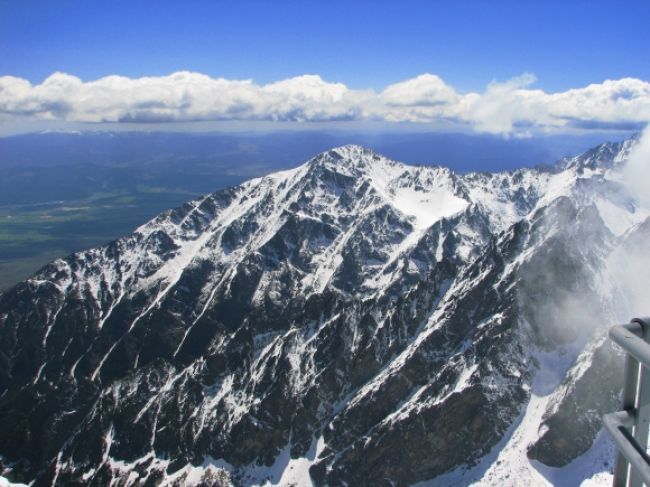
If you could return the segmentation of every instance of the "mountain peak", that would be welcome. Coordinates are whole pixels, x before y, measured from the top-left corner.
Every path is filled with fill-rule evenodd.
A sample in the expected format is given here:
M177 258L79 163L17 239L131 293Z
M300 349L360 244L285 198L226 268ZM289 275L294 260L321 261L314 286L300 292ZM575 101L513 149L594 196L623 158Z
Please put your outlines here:
M334 148L327 152L336 154L343 158L356 158L360 157L378 155L378 154L368 148L361 145L355 144L349 144Z
M639 142L640 136L638 133L629 138L619 142L606 142L595 147L580 155L563 159L560 162L558 166L560 170L570 169L574 168L581 172L585 170L605 170L610 169L619 165L627 159L632 148Z
M374 160L386 159L385 157L364 146L352 144L342 146L333 148L318 155L311 161L323 161L331 163L349 166L350 165L356 165Z
M373 178L377 170L381 173L400 171L408 167L403 164L392 160L366 147L359 145L350 144L331 149L322 153L315 157L307 163L310 166L323 169L329 172L334 172L346 176L357 177L368 177Z

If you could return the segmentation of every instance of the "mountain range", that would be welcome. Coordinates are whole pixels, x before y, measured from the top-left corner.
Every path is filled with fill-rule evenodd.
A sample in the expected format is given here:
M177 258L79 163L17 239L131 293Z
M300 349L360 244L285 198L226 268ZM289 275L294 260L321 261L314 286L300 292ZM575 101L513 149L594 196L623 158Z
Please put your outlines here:
M355 144L326 151L300 166L210 194L155 217L122 239L56 260L0 295L0 471L8 480L36 485L467 485L474 482L485 485L610 484L614 454L601 429L601 414L618 408L623 357L606 340L607 325L630 310L625 275L636 270L632 255L644 255L643 242L650 234L650 211L631 194L625 183L625 164L639 140L635 137L619 143L608 143L550 166L501 172L458 174L444 167L404 165Z

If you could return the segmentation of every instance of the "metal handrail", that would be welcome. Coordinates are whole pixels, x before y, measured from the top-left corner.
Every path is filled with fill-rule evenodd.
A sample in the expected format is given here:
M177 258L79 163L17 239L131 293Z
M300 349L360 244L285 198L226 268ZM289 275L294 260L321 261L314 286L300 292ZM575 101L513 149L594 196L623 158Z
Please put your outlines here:
M632 319L630 324L613 326L609 331L609 337L626 352L625 377L622 411L604 415L603 420L604 426L611 436L618 450L613 483L614 487L641 487L644 483L650 487L650 458L647 454L648 438L650 419L650 343L650 318Z

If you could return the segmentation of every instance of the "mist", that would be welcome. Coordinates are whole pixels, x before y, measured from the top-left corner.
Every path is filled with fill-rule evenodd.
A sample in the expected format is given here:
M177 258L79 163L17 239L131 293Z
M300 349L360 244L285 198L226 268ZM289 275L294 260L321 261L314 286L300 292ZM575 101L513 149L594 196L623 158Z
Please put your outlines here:
M633 139L633 144L623 164L615 165L602 179L592 182L582 203L571 203L569 199L559 200L531 219L531 228L536 230L531 239L532 245L544 244L545 250L524 262L519 270L518 298L524 319L531 327L533 344L547 350L559 347L570 355L578 354L589 341L595 346L607 342L607 331L613 324L626 323L636 317L650 316L650 297L648 293L647 277L650 273L650 254L648 246L650 238L650 126Z
M640 223L633 225L620 239L619 245L614 249L607 260L606 276L611 277L612 299L611 307L615 319L620 322L627 322L633 317L650 316L650 302L648 292L647 277L650 273L650 253L649 249L650 235L650 124L642 133L637 144L632 150L622 173L622 183L633 201L634 211Z
M623 175L623 183L628 190L630 195L636 198L640 206L648 208L650 204L650 126L649 124L642 133L637 144L630 153L629 159L624 168Z

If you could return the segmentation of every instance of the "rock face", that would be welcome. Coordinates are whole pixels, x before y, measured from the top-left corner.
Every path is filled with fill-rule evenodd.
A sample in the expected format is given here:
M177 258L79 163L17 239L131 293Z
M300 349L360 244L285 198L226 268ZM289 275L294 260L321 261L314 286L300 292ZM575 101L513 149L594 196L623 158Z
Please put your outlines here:
M520 452L550 466L566 465L589 450L600 427L599 414L617 408L619 356L603 344L603 326L612 314L602 282L603 265L622 239L617 223L625 215L627 239L644 215L615 178L635 141L605 145L548 169L524 169L506 173L458 175L445 168L406 166L354 145L333 149L295 169L254 180L166 212L121 240L55 261L0 296L0 466L8 479L39 484L123 485L252 485L266 482L327 485L407 485L455 472L466 472L503 448L514 429L530 420L525 407L537 397L547 400L537 437ZM597 389L606 376L606 391Z

